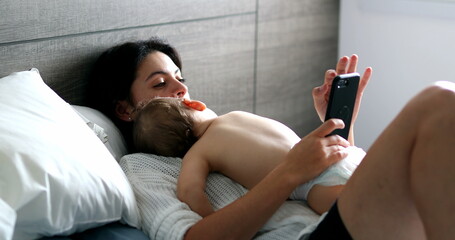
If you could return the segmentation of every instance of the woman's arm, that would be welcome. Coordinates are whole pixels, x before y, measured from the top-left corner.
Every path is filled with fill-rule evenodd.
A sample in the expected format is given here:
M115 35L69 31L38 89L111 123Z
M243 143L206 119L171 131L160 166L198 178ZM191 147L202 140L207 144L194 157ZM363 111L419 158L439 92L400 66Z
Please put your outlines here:
M353 54L350 58L345 56L341 58L338 62L335 70L331 69L327 71L326 70L324 82L321 86L314 88L312 93L314 101L314 105L320 119L324 121L329 98L330 90L333 80L337 75L348 73L356 72L358 60L358 56ZM365 71L360 80L358 91L356 99L356 103L354 108L349 137L349 142L354 146L354 125L356 121L358 114L363 93L366 86L371 77L372 73L372 68L368 67Z
M179 200L188 204L192 211L197 213L203 217L207 216L214 212L213 208L210 203L205 193L206 184L206 180L209 173L210 169L208 162L203 160L200 156L195 156L191 150L184 157L182 162L182 166L178 180L177 187L177 196Z
M342 159L347 155L342 149L350 144L345 140L338 136L325 137L328 133L344 125L340 120L329 120L323 124L317 129L305 137L291 149L283 161L273 170L259 183L244 196L227 206L204 218L191 227L185 235L185 239L251 239L284 202L295 188L300 184L306 182L315 177L332 164Z

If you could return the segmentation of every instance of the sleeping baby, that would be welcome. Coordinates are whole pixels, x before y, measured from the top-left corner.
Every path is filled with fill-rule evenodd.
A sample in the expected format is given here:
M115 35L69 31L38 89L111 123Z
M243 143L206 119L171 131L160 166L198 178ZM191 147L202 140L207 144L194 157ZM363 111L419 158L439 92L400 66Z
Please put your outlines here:
M241 184L248 189L252 188L280 163L293 146L301 140L291 129L280 122L243 111L235 111L219 116L199 101L186 99L172 98L154 98L140 105L137 110L133 133L134 143L138 151L171 157L183 157L182 165L177 186L177 197L183 202L187 203L193 211L204 217L214 212L212 207L205 193L206 178L210 172L218 172ZM328 210L335 201L347 180L351 175L365 155L364 150L350 145L342 138L340 150L348 156L330 167L317 177L301 185L290 195L290 199L299 200L306 200L311 208L320 214ZM339 144L339 137L331 136Z

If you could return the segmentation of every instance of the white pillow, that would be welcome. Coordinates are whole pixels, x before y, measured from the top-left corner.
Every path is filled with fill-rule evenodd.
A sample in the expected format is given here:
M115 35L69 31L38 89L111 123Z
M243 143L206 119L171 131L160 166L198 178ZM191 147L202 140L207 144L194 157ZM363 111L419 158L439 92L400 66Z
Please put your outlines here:
M128 153L127 150L126 143L120 131L111 120L102 113L95 109L90 108L84 106L72 105L75 110L103 143L106 147L111 153L118 162L122 157Z
M133 192L123 172L114 158L74 110L45 84L36 70L14 73L0 80L0 198L15 211L17 216L13 235L13 239L35 239L43 236L66 235L122 219L127 224L137 226L137 208Z
M16 214L14 210L7 204L1 199L0 200L0 239L4 240L8 240L12 239L13 232L14 226L16 219Z

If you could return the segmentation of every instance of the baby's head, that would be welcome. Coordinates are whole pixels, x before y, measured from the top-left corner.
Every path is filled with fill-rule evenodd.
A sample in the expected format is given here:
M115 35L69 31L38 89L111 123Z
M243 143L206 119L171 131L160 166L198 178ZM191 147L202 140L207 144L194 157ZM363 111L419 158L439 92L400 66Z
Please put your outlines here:
M135 146L138 151L170 157L183 157L186 153L196 141L197 139L193 132L193 123L194 123L190 109L184 106L182 98L160 98L152 99L142 104L138 108L134 123L133 132L133 141Z

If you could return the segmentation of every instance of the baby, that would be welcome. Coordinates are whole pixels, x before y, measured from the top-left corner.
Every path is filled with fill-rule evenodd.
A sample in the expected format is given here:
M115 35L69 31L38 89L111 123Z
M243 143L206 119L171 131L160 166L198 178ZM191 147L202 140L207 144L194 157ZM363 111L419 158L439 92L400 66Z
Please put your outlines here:
M277 121L246 112L235 111L219 116L206 107L204 103L195 100L172 98L155 98L139 107L135 120L133 135L135 145L138 151L146 152L164 156L183 158L182 166L177 185L177 197L183 202L187 203L193 211L204 217L210 214L214 211L204 192L206 179L210 172L220 172L250 190L269 173L285 156L294 145L301 140L290 128ZM301 185L291 194L290 199L307 200L310 207L315 211L320 214L328 210L337 197L347 180L365 155L364 151L355 147L348 147L349 156L331 167L311 181Z

